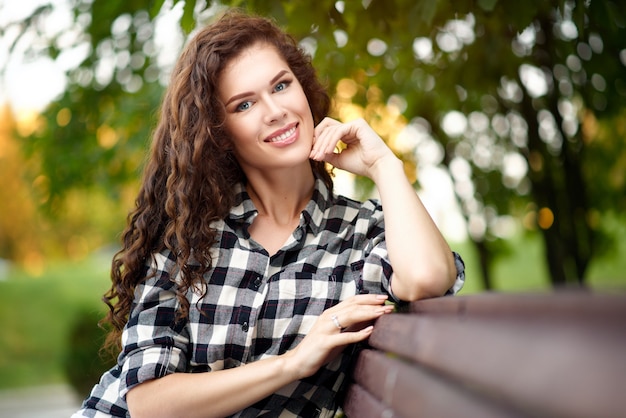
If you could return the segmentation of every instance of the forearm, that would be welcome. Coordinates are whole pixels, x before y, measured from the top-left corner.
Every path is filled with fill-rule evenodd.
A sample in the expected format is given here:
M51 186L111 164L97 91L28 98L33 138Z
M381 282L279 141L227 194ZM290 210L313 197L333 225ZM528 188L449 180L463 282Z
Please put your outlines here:
M387 296L373 294L353 296L325 310L318 318L299 344L282 355L271 357L234 368L204 373L176 373L142 383L129 391L126 398L130 414L133 418L181 417L186 418L203 417L221 417L233 414L276 392L291 383L313 375L324 365L336 358L346 346L363 341L371 335L373 326L365 326L383 315L391 312L392 307L383 305ZM335 315L339 317L345 329L338 329L333 319Z
M360 119L347 123L341 123L326 117L315 129L315 140L311 158L318 160L322 159L335 166L358 175L365 175L372 179L379 190L385 219L385 239L394 274L391 286L394 294L401 299L410 301L422 298L441 295L454 284L456 273L454 258L448 245L405 176L402 163L364 120ZM348 146L340 152L334 153L336 143L341 140Z
M371 177L378 189L385 218L385 238L390 261L394 271L392 290L397 297L411 301L417 299L442 295L453 285L456 275L456 270L452 253L447 243L404 174L402 162L393 155L380 160L372 170Z
M300 378L294 368L289 365L284 356L277 356L230 369L203 373L176 373L143 383L132 389L127 395L127 401L132 418L182 417L186 418L203 417L223 417L241 410L270 395L286 385Z

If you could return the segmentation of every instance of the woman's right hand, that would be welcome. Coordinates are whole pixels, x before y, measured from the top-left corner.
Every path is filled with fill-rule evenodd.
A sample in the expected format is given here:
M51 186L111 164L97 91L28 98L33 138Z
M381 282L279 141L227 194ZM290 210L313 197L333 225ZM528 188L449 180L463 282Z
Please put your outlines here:
M326 116L315 128L315 135L310 157L317 161L325 161L335 167L358 175L365 176L376 182L376 174L383 161L394 161L394 164L399 164L400 160L395 156L393 152L367 122L362 118L343 123ZM341 151L337 151L337 145L340 141L346 145Z
M325 364L333 360L347 345L363 341L371 335L373 328L372 322L383 315L393 311L393 306L383 304L389 297L385 295L366 294L353 296L326 310L318 318L312 328L302 341L293 349L285 354L285 360L288 361L289 367L295 374L300 379L313 375Z
M371 323L379 317L392 311L392 306L383 305L388 296L367 294L354 296L326 310L318 317L311 330L295 348L280 356L273 356L237 367L204 373L174 373L141 383L130 390L126 398L132 417L161 417L184 416L190 418L224 417L235 413L272 394L294 381L313 375L322 366L337 356L346 345L365 340L371 335L372 329ZM333 316L340 325L336 325Z

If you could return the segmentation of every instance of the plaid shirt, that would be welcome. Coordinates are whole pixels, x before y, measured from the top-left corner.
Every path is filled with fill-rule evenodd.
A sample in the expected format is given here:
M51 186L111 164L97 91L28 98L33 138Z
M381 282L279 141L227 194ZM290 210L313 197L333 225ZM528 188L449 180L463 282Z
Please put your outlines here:
M258 213L242 185L237 185L238 203L227 218L215 226L220 233L212 268L206 276L206 294L191 290L187 296L191 304L188 320L176 322L176 269L174 257L167 251L155 255L148 272L155 275L137 287L134 305L122 337L123 349L116 366L104 375L75 417L129 417L124 395L133 387L145 381L176 372L206 372L231 368L267 357L279 355L293 348L301 341L324 310L351 296L361 293L386 293L390 295L390 279L392 272L386 250L382 207L374 199L362 203L330 194L324 183L317 179L312 199L302 213L299 225L282 248L272 256L251 238L247 230ZM232 417L332 417L337 409L337 396L342 388L350 359L348 349L343 354L309 378L294 382L276 393L237 413ZM449 293L456 293L463 284L464 274L462 260L455 254L458 272L457 281Z

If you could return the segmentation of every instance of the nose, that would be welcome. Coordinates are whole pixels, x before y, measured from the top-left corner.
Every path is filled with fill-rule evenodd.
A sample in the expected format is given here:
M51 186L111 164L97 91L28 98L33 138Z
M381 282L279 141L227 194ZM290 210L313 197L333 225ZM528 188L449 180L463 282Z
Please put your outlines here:
M288 115L284 107L280 101L272 95L268 95L264 100L265 104L265 119L266 123L270 124L274 123L283 119Z

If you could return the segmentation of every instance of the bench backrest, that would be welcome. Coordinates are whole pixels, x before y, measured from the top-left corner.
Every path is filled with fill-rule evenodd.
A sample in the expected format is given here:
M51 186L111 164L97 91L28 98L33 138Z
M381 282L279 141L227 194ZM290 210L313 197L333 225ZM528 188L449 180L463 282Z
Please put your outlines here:
M359 352L343 408L348 418L389 417L513 417L517 416L554 417L626 417L626 295L598 294L583 292L560 292L548 294L481 294L430 299L411 303L405 312L387 315L379 319L369 340L370 347Z

